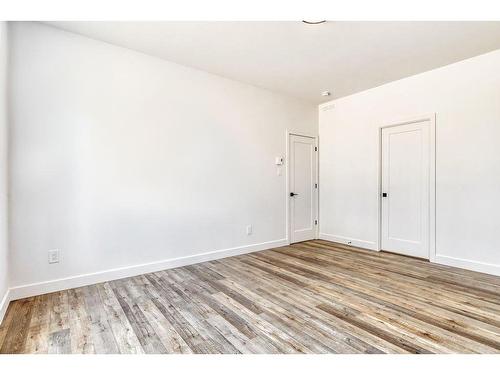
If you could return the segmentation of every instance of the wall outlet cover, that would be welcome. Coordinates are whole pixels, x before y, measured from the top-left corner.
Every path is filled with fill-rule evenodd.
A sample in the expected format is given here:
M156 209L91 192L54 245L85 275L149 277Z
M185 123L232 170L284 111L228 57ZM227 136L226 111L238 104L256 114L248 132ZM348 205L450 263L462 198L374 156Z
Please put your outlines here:
M59 256L60 252L59 249L53 249L48 251L48 260L49 264L59 263Z

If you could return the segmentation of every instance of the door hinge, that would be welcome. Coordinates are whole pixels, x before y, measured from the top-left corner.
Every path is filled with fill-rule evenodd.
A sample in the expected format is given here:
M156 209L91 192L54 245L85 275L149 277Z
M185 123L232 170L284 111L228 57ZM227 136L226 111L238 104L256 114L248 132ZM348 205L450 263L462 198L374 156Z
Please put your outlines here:
M319 224L318 223L318 222L319 221L315 220L315 225Z
M318 147L315 146L315 151L318 151Z

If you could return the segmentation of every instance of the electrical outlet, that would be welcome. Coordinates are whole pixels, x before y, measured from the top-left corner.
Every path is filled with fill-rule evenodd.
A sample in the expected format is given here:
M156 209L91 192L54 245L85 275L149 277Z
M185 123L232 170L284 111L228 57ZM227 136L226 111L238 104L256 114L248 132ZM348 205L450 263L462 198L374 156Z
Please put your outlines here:
M60 253L59 249L53 249L48 251L48 263L50 264L59 263L59 253Z
M247 235L251 235L253 230L252 225L247 225L246 230Z

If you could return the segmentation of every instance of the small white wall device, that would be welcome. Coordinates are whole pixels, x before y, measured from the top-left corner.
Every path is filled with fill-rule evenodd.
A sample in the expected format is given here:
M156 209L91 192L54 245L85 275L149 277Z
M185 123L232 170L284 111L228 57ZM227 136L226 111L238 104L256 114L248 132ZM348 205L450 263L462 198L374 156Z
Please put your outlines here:
M275 162L276 165L283 165L284 162L283 157L278 157L280 156L276 157Z

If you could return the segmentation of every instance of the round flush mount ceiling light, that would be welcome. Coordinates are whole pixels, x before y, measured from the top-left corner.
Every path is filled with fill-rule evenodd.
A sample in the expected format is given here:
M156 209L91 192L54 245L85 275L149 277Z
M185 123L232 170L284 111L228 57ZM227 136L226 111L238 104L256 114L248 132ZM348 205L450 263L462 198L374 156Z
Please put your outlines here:
M331 92L329 91L324 91L320 94L324 97L326 97L331 96Z
M311 25L315 25L322 24L326 22L326 20L315 20L309 19L311 20L303 20L301 21L305 24Z

